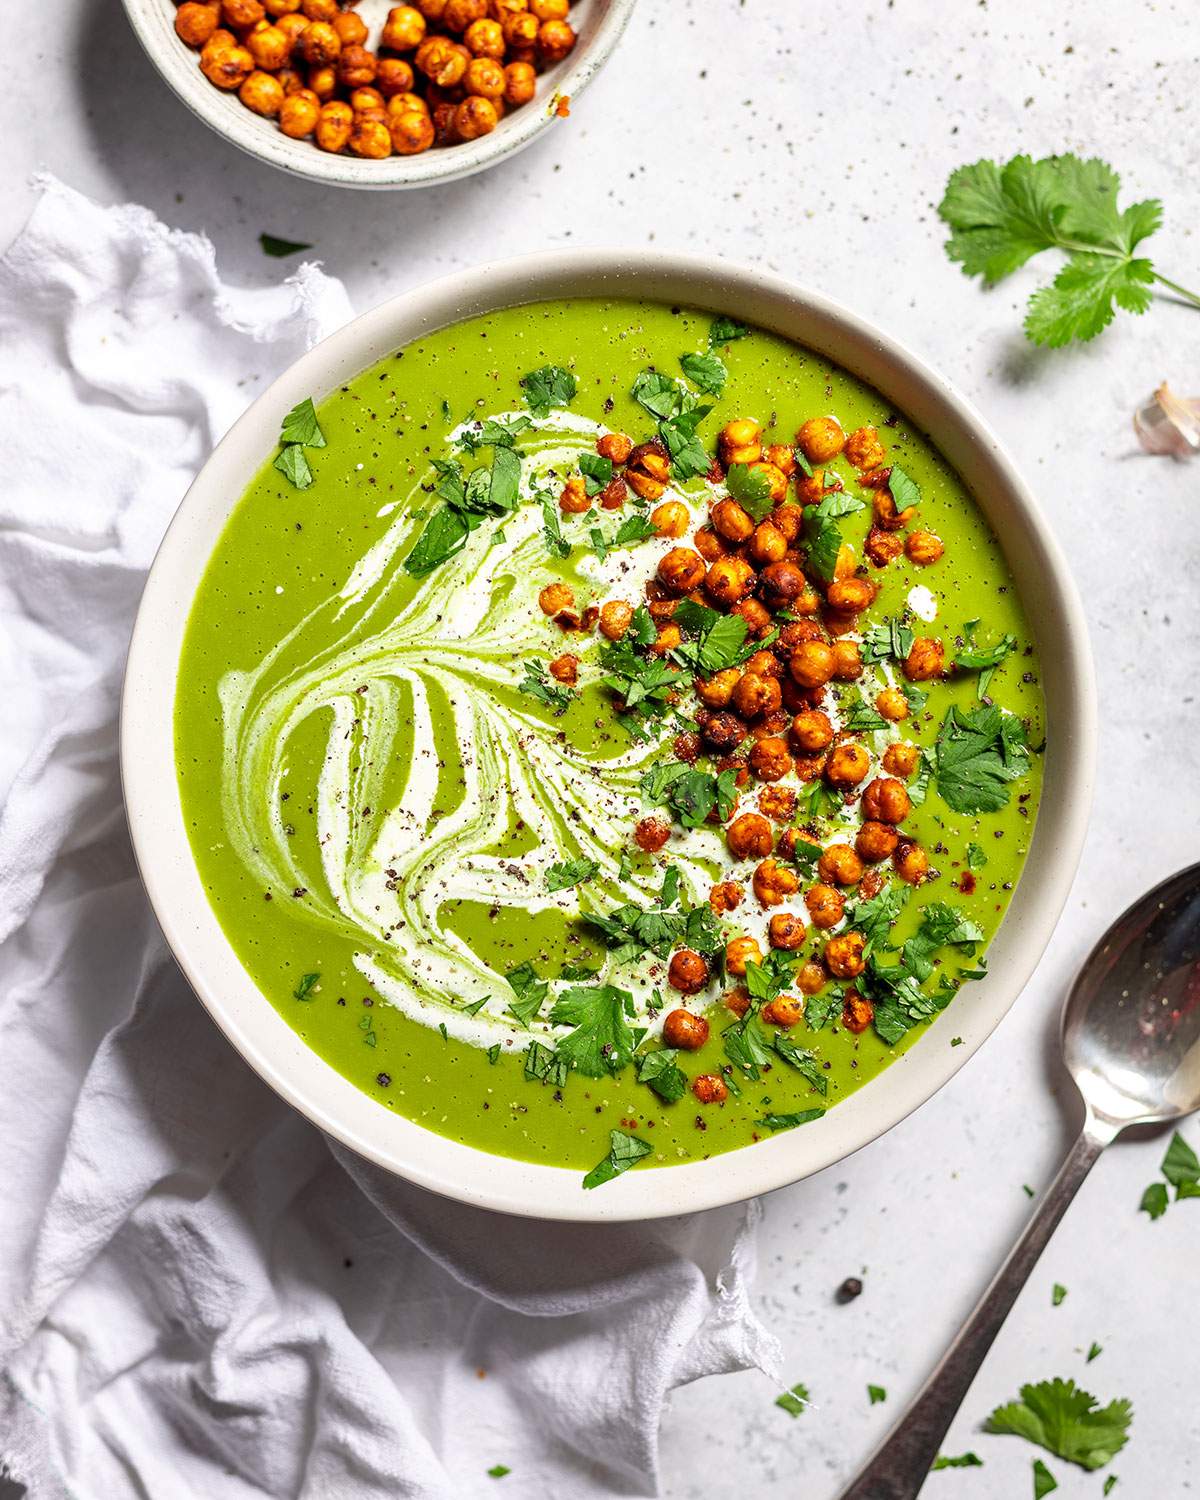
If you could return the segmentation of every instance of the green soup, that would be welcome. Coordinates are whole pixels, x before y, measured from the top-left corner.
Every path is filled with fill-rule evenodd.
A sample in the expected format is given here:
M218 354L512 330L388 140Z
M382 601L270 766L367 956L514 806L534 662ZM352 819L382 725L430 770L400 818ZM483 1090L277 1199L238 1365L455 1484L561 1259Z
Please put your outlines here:
M510 309L433 334L348 383L318 409L325 445L290 449L252 481L219 539L192 608L178 678L175 743L183 805L198 869L226 936L264 995L325 1060L379 1102L436 1132L502 1155L584 1169L631 1137L649 1166L697 1160L813 1118L871 1080L945 1008L952 1013L925 1045L948 1046L1022 866L1036 816L1044 714L1031 635L999 548L969 496L929 442L875 393L829 362L771 335L668 306L580 300ZM764 607L736 609L707 582L667 618L698 550L727 553ZM869 770L856 781L830 784L843 760L796 742L792 715L816 712ZM750 673L772 679L742 714L701 704L692 683ZM830 416L853 441L822 463L791 446L804 421ZM724 518L755 529L748 545L698 533L715 502L734 498ZM827 685L798 682L795 653L805 636L825 644L808 658L837 666ZM606 432L657 443L626 466L596 451ZM739 417L761 423L761 439L718 457L718 434ZM751 812L754 854L737 859L725 826ZM866 579L866 609L830 608L846 578ZM724 881L741 888L740 905L715 911L709 892ZM748 968L725 945L754 938ZM785 444L762 469L756 445ZM886 457L870 459L871 427Z

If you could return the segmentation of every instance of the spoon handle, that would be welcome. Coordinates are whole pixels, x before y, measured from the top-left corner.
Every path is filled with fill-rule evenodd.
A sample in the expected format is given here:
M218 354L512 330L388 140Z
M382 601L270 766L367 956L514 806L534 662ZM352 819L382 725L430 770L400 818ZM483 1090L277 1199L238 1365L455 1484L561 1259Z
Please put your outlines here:
M1103 1122L1089 1120L999 1271L907 1412L857 1477L843 1492L840 1500L916 1500L945 1435L982 1362L1034 1266L1091 1167L1115 1134Z

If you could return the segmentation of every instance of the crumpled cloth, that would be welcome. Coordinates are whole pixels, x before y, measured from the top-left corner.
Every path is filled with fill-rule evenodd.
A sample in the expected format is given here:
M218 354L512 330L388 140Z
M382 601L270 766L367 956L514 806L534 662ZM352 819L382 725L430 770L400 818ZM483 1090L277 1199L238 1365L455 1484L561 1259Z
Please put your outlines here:
M144 576L167 520L214 442L267 381L350 313L343 287L311 264L270 291L224 287L207 240L168 229L138 206L105 210L49 180L28 226L0 263L0 684L0 1471L25 1483L34 1500L247 1500L256 1496L444 1500L501 1492L487 1468L508 1465L507 1489L526 1498L653 1495L658 1421L671 1388L708 1374L775 1363L775 1345L750 1308L756 1209L751 1205L642 1226L546 1225L455 1205L390 1177L336 1146L282 1102L240 1061L191 994L164 946L133 867L117 777L117 704L125 651Z

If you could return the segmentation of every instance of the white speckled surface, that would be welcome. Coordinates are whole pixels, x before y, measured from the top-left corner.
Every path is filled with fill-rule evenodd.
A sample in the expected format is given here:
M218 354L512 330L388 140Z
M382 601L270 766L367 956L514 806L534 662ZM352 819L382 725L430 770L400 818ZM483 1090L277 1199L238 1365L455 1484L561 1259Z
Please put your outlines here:
M809 1385L815 1406L794 1422L771 1405L774 1387L755 1374L707 1382L679 1394L664 1431L663 1474L670 1499L830 1500L939 1352L1028 1211L1021 1185L1046 1181L1074 1125L1054 1059L1055 1014L1065 981L1110 916L1152 882L1195 856L1200 469L1138 456L1127 425L1133 405L1161 379L1200 393L1200 313L1163 303L1082 351L1039 353L1021 340L1019 306L1036 272L986 296L944 261L934 209L949 170L980 155L1072 149L1105 155L1137 196L1162 196L1168 222L1151 247L1160 267L1186 284L1200 282L1200 112L1194 72L1200 45L1189 0L983 3L907 0L853 7L824 0L643 0L623 44L574 117L520 157L491 173L421 195L357 197L290 180L224 146L174 101L141 54L115 0L61 0L57 7L24 6L5 19L10 67L0 105L8 191L0 207L0 244L11 239L33 200L25 176L42 165L102 201L141 200L170 222L211 234L227 277L255 284L280 275L256 244L259 231L312 242L361 308L438 271L547 244L659 243L755 260L812 284L881 322L957 381L1017 453L1075 563L1096 646L1102 717L1097 814L1075 893L1050 954L1002 1030L937 1099L858 1158L768 1200L759 1281L761 1304L786 1345L788 1378ZM1197 1329L1190 1280L1200 1239L1200 1205L1184 1204L1153 1225L1135 1207L1164 1147L1155 1141L1117 1145L1086 1186L973 1389L947 1448L976 1448L987 1467L932 1476L925 1493L951 1500L1010 1500L1031 1494L1029 1447L978 1433L980 1418L1026 1379L1073 1374L1106 1399L1127 1394L1136 1406L1133 1440L1116 1464L1118 1497L1185 1496L1200 1489ZM1101 1480L1052 1462L1064 1500L1099 1496ZM831 1299L842 1277L864 1273L865 1295L844 1309ZM866 1382L887 1386L888 1404L868 1408ZM1054 1280L1070 1288L1061 1308L1049 1305ZM1088 1367L1082 1353L1094 1338L1105 1352Z

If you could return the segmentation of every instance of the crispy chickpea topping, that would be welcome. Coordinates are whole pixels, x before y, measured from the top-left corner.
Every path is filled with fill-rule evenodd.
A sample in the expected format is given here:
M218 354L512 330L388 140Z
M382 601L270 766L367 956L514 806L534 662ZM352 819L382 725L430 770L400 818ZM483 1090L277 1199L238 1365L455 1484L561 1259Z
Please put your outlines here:
M830 719L823 711L816 709L808 709L799 713L793 718L790 728L790 736L796 748L805 754L812 755L828 748L833 739L833 728Z
M646 852L656 852L665 846L670 836L670 825L662 818L655 816L648 816L641 819L635 826L634 837L639 848Z
M708 1039L710 1028L707 1020L683 1008L676 1008L668 1013L664 1019L662 1034L664 1043L668 1047L691 1051L700 1049ZM688 950L683 950L674 956L681 959ZM699 955L691 954L690 958L699 959ZM700 965L706 968L701 958ZM674 988L683 989L679 984Z
M941 676L944 670L944 647L941 641L929 638L916 638L903 663L904 675L911 681L927 681Z
M929 862L928 855L915 841L903 840L897 846L892 858L893 866L900 878L911 884L920 884L929 874Z
M775 782L788 774L793 769L793 758L784 739L776 736L768 736L759 740L750 751L748 761L750 769L759 780L766 782Z
M891 776L906 779L913 774L920 760L920 752L917 746L907 742L895 742L886 749L883 758L883 767Z
M841 1024L849 1032L858 1034L866 1030L874 1018L874 1004L855 990L850 988L845 993L841 1015Z
M668 501L662 503L651 511L649 519L660 537L678 539L685 536L690 522L690 516L687 508L683 503L676 501Z
M794 912L786 911L773 914L768 922L768 941L771 948L783 951L795 951L803 945L807 935L807 929L802 919Z
M805 995L815 995L828 984L828 976L821 965L812 961L807 961L801 965L795 976L797 988Z
M907 791L902 782L891 777L879 777L870 782L864 791L861 806L864 818L893 825L901 822L909 813L911 804Z
M869 820L862 824L856 835L855 849L861 860L873 864L878 863L890 857L899 842L899 837L894 828L889 823Z
M794 868L781 864L772 857L764 860L756 869L752 881L753 890L761 906L766 907L777 905L798 893L800 880Z
M702 1104L723 1103L728 1097L729 1089L723 1078L717 1074L700 1074L692 1081L692 1093Z
M739 1018L746 1014L750 1007L750 998L748 992L745 988L739 987L727 992L723 998L723 1003L726 1009Z
M848 790L856 786L868 775L870 764L868 751L858 742L846 741L834 747L825 766L825 777L832 787Z
M776 822L788 822L794 817L796 808L796 793L792 788L775 785L766 785L758 797L758 805L764 815Z
M762 1008L761 1015L764 1021L782 1029L787 1029L797 1024L803 1018L803 1008L801 1002L791 995L783 994L768 1003Z
M823 464L837 456L846 445L847 439L839 423L833 417L820 417L808 420L800 428L796 436L798 445L810 464Z
M771 851L775 841L769 820L758 813L746 812L735 818L726 829L726 841L731 853L738 859L764 859Z
M624 636L630 627L633 617L633 608L629 603L619 600L611 600L605 602L600 608L598 624L601 634L610 641L618 641Z
M819 929L828 929L840 922L844 913L845 901L840 892L828 884L818 883L809 888L805 895L804 899L812 924Z
M574 605L574 595L572 590L566 583L556 582L543 587L538 596L539 607L546 616L554 616Z
M685 547L677 547L670 550L661 560L657 569L656 576L662 588L671 594L680 596L698 588L705 578L707 570L704 560L699 553Z
M709 896L709 904L716 915L726 914L740 906L744 897L743 887L735 881L723 881L712 885Z
M890 688L879 691L875 699L875 707L882 717L893 722L898 722L908 717L910 710L908 700L901 690Z
M754 571L744 558L736 556L727 556L719 558L710 564L704 576L704 590L708 597L717 605L728 608L741 600L750 593L754 586Z
M718 442L718 449L721 463L727 468L736 463L748 465L757 461L762 457L761 431L758 423L751 419L743 418L729 422L721 431Z
M681 993L690 995L700 992L708 982L709 971L707 962L701 955L690 949L685 948L677 951L671 958L668 969L668 983ZM707 1024L704 1024L704 1030L707 1035Z
M575 685L578 679L578 672L580 661L579 657L571 653L564 653L550 661L549 666L550 675L560 682L569 685Z
M854 467L860 471L877 469L885 462L885 451L874 426L864 426L851 433L845 441L844 448L845 456Z
M835 978L854 978L865 971L865 937L861 932L851 931L833 936L826 942L823 958L826 967Z
M761 964L762 954L758 940L748 936L741 936L731 940L726 944L725 955L725 966L728 973L736 977L744 977L749 963Z
M832 646L820 639L801 642L791 654L788 665L790 675L797 684L805 688L818 688L833 679L836 669L836 660Z
M934 533L924 530L914 530L909 534L905 543L905 550L910 562L920 566L927 566L937 562L944 553L944 544Z
M780 684L776 675L761 675L747 663L747 668L734 688L731 700L734 708L743 718L750 719L773 713L781 707L782 697Z
M845 843L833 843L825 848L818 862L817 870L821 881L827 885L848 886L854 885L861 879L863 872L863 864L855 850Z

